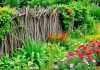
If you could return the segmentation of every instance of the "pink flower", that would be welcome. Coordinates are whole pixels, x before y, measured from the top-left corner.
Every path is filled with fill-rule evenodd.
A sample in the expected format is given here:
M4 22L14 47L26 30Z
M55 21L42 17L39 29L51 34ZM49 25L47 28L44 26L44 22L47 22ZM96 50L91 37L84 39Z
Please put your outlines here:
M82 45L78 48L82 50L88 48L84 45Z
M85 59L83 59L83 63L84 62L88 65L89 65L88 61Z
M75 52L78 53L79 53L79 49L76 49Z
M74 68L73 67L73 64L70 64L70 69Z
M71 56L73 55L73 52L69 51L71 52L68 52L68 55Z
M86 55L87 58L92 61L93 59L90 55Z
M100 45L100 41L98 40L96 40L96 41L98 45L99 47Z
M76 53L80 58L82 61L84 59L84 55L80 53L78 49L75 51Z
M100 53L100 49L97 49L96 52L99 53Z
M87 44L86 42L86 46L90 46L90 45L89 41Z
M82 61L84 59L84 55L82 54L78 54L78 55Z
M97 47L97 46L96 42L92 42L91 44L93 47Z

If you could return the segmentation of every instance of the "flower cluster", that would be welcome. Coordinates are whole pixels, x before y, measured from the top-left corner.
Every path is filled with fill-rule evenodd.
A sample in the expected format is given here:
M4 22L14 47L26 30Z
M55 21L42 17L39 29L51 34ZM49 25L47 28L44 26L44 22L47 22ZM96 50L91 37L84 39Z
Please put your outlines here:
M90 41L85 44L80 45L75 51L76 52L69 51L67 55L62 61L69 60L69 61L76 60L77 60L77 58L78 58L84 62L85 64L89 65L89 62L93 62L95 65L97 63L94 56L95 55L98 57L100 57L100 40L92 40ZM76 59L75 58L76 56ZM73 62L73 64L74 64L74 63Z
M53 33L52 32L48 35L48 39L51 41L56 42L60 41L65 42L67 42L67 37L68 37L66 33L59 34Z

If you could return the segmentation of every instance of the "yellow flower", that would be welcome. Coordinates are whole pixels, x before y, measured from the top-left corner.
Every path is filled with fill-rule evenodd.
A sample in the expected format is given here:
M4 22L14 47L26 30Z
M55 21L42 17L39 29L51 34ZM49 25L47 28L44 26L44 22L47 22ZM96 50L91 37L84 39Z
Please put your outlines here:
M94 39L100 38L100 35L91 35L89 36L85 36L85 39L93 40Z

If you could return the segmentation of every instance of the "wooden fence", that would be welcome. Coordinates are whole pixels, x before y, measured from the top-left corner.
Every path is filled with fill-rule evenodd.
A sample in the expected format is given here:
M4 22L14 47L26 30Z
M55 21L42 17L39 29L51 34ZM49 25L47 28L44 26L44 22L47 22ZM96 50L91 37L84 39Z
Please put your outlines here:
M16 15L13 19L12 23L11 24L12 29L9 33L5 35L4 39L0 42L0 56L2 56L2 54L7 54L12 55L12 52L16 49L22 47L23 39L24 41L24 36L27 34L31 36L34 40L40 40L42 41L47 40L47 37L50 32L54 32L59 33L57 32L62 32L62 28L59 21L59 10L56 8L49 8L51 7L44 9L46 8L42 8L41 7L33 9L31 8L24 8L19 11L17 9L16 14Z

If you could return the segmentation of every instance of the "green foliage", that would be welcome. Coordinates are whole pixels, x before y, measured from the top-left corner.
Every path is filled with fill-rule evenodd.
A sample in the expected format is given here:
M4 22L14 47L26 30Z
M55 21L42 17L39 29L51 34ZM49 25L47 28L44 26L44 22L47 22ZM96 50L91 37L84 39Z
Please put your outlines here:
M51 6L57 4L70 4L68 3L72 2L72 0L32 0L28 2L28 4L30 7L34 7L39 6L46 7Z
M62 22L62 24L64 28L64 30L68 30L69 24L70 26L73 22L74 23L76 28L80 25L84 24L87 18L88 12L86 5L85 7L84 4L82 2L78 2L72 1L74 2L70 2L68 5L64 4L54 5L54 7L56 7L60 8L61 12L61 14L60 18Z
M5 0L4 5L4 6L15 7L19 7L20 1L21 0Z
M10 23L14 14L13 9L7 8L9 7L5 7L1 8L0 6L0 38L2 38L6 33L10 31Z
M6 0L3 2L3 6L15 7L19 8L20 7L27 6L28 5L28 1L31 1L29 0Z
M37 65L39 69L42 70L45 68L46 55L44 54L46 53L45 49L44 44L41 44L43 43L33 41L31 38L27 37L26 37L23 48L21 50L23 51L21 53L19 52L21 55L25 54L25 57L30 60L33 61L33 62L36 67Z
M43 6L44 7L49 6L56 3L56 0L32 0L28 2L28 4L30 7Z
M94 4L93 5L88 8L90 8L91 16L92 16L97 20L99 20L100 18L100 7Z
M89 0L91 4L95 4L100 6L100 0Z

